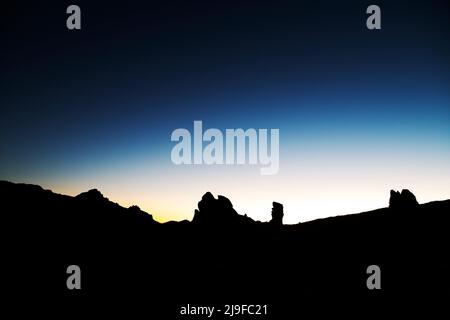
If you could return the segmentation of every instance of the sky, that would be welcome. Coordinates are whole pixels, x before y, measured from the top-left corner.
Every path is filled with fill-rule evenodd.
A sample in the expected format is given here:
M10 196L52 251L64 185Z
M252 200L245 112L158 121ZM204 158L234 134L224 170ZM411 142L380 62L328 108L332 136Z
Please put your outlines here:
M411 189L420 203L450 198L450 7L447 1L376 1L381 9L382 30L367 30L366 25L368 1L142 1L130 0L123 4L106 1L67 1L18 2L2 6L0 77L0 180L38 184L59 193L75 195L95 187L111 200L125 206L136 204L160 221L191 219L202 195L208 191L228 197L238 212L262 221L270 220L272 201L283 202L286 224L343 214L354 213L388 206L389 189ZM260 165L173 165L170 156L175 143L169 139L173 130L181 127L192 131L195 120L202 120L204 129L277 128L280 133L280 166L277 175L260 175ZM81 30L66 29L66 7L75 3L81 7Z

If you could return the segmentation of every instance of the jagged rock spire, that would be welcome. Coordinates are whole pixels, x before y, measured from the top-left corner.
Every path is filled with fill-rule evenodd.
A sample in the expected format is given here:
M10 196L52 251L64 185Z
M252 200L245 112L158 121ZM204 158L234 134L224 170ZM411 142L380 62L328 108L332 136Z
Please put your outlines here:
M282 220L284 215L283 210L283 205L277 202L273 202L272 215L272 220L269 222L276 225L281 225L283 224Z
M414 208L418 206L419 205L414 194L407 189L403 189L401 192L392 190L391 189L390 194L389 207L394 209L403 208L401 209L408 208Z

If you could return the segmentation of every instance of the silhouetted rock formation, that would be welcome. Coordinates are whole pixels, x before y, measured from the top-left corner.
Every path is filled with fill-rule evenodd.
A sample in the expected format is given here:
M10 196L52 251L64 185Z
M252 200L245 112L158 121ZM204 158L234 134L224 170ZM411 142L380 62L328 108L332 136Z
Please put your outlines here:
M397 191L391 190L390 193L389 207L395 209L400 209L417 208L419 205L413 193L412 193L407 189L403 189L401 193Z
M283 224L282 220L284 215L283 210L283 205L279 203L275 202L273 202L272 215L272 219L270 222L271 224L276 225L281 225Z
M75 197L78 199L80 199L88 201L108 201L110 200L103 196L103 195L99 190L95 189L94 189L89 190L89 191L81 193Z
M207 226L227 226L234 225L238 226L243 224L245 225L254 222L254 220L246 216L242 216L236 212L230 200L220 194L216 200L210 192L208 192L203 195L202 200L198 204L198 210L196 209L192 222L195 224Z

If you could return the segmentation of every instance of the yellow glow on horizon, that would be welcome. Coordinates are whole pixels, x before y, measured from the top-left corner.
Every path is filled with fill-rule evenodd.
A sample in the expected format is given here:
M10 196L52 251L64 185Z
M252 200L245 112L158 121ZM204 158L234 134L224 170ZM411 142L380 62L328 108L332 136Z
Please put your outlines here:
M388 206L390 189L400 190L404 188L410 189L416 196L420 203L450 198L450 170L449 161L444 157L436 159L426 155L413 157L406 155L402 157L389 155L358 154L353 156L338 153L330 157L315 155L308 158L295 154L291 154L288 163L281 162L279 174L272 176L260 176L258 166L176 166L168 161L165 165L153 166L147 160L128 166L105 167L91 171L82 172L68 176L41 177L37 176L21 182L38 184L55 192L74 196L89 189L96 188L112 201L126 207L137 205L143 210L151 214L156 221L165 222L171 220L191 220L198 203L205 192L210 191L214 196L223 195L230 199L238 213L246 214L256 220L270 221L272 201L277 201L284 205L285 223L291 224L331 216L363 212Z

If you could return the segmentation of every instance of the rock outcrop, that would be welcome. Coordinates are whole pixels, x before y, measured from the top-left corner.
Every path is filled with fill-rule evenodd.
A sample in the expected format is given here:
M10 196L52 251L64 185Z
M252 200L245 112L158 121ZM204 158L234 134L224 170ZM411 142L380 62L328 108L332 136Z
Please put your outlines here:
M410 209L418 207L419 205L414 194L407 189L403 189L401 192L392 190L390 192L389 208L396 209Z
M283 210L283 205L277 202L273 202L272 215L272 219L270 222L271 224L279 226L283 224L282 220L284 215Z
M247 216L243 216L237 213L229 199L223 196L219 195L217 199L209 192L208 192L203 195L202 200L198 203L198 207L195 211L194 217L192 221L195 224L213 226L247 225L255 221Z

